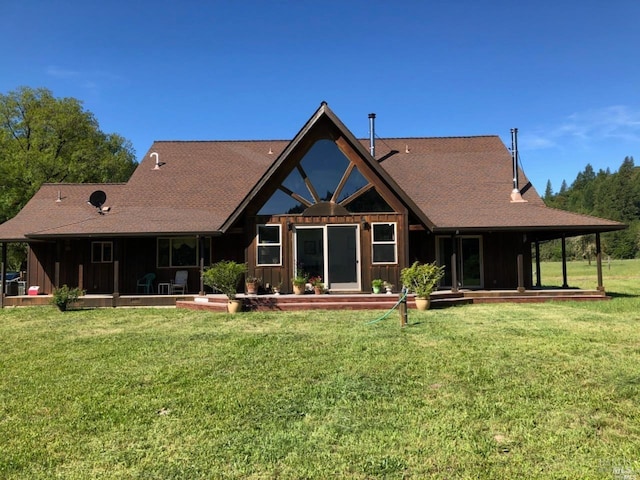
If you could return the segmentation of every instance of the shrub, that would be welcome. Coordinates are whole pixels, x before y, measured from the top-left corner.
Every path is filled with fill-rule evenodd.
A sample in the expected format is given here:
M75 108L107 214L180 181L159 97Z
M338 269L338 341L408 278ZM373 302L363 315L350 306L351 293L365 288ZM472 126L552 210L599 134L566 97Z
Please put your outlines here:
M243 275L247 272L247 268L246 264L239 264L234 261L223 260L214 264L203 272L203 280L204 284L225 294L229 300L235 300L238 287Z
M60 311L66 311L70 305L75 304L80 296L84 296L86 292L77 287L69 288L66 284L61 287L54 289L52 298L51 303L57 306Z
M419 297L427 298L444 275L445 266L437 266L435 262L430 264L421 264L416 261L409 267L402 269L401 274L401 280L403 284L408 290L414 292Z

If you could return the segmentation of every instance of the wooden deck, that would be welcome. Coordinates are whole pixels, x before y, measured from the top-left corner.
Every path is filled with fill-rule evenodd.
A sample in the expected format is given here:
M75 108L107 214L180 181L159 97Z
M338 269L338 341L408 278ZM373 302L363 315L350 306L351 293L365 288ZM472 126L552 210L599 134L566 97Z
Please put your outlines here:
M244 311L288 311L317 309L330 310L384 310L392 308L399 299L399 294L361 294L290 295L251 295L239 294L238 299L242 300ZM553 301L590 301L611 299L604 292L596 290L564 289L542 289L538 290L528 290L522 293L512 290L447 291L437 291L431 294L432 308L440 308L456 305L476 303L527 303ZM137 307L173 307L197 310L226 311L227 299L222 295L204 295L206 296L188 295L88 295L81 297L77 305L80 308ZM5 296L4 307L50 305L51 295L43 295ZM407 304L409 308L415 308L414 295L408 295Z
M296 311L316 309L329 310L367 310L371 309L386 310L395 306L399 298L399 294L330 294L320 295L307 294L303 295L238 295L238 299L243 302L243 311ZM593 290L565 289L554 289L550 290L529 290L521 293L513 290L479 291L438 291L431 294L431 308L440 308L457 305L477 303L534 303L550 301L590 301L611 299L604 292ZM196 297L190 301L181 300L176 302L176 307L197 310L227 311L227 298L222 295L208 295L203 297ZM416 308L413 294L407 297L407 308Z

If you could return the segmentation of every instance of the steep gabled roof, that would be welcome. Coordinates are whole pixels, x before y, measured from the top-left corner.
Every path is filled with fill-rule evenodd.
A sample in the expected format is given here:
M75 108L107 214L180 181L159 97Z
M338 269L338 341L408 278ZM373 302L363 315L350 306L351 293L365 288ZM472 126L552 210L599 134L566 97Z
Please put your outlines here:
M238 219L249 203L271 180L276 174L287 162L289 158L299 149L306 150L311 144L310 139L316 139L324 136L345 142L356 151L359 156L366 164L376 177L376 183L382 183L410 209L425 225L432 226L432 223L388 173L370 154L361 141L356 138L328 106L325 101L320 106L287 146L248 193L243 201L238 206L222 227L223 231L227 229Z
M625 229L623 223L547 208L524 174L519 174L523 203L511 203L510 196L512 187L511 154L497 136L438 138L390 138L378 140L375 160L369 155L367 140L357 140L324 101L292 140L238 141L158 141L153 144L127 184L68 184L44 185L16 217L0 225L0 240L18 241L66 236L121 236L203 234L214 235L224 233L239 219L255 196L274 189L293 161L323 135L345 146L365 164L377 183L393 193L418 221L434 232L463 232L503 230L548 232L550 237L564 231L574 234ZM87 204L90 194L97 189L105 191L110 211L103 215Z

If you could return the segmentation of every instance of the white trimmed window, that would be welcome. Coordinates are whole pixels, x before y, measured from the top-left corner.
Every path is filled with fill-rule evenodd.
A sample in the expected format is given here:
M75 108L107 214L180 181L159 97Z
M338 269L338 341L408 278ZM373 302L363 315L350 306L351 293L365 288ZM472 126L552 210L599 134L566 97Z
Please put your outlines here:
M95 241L91 243L92 263L111 263L113 260L113 242L109 241Z
M194 267L198 265L198 239L195 237L176 237L174 238L158 238L157 243L157 267Z
M396 228L396 223L372 223L372 256L374 264L393 264L397 263L397 251Z
M265 224L257 226L257 249L256 264L259 266L264 266L281 265L282 261L281 225L271 225Z

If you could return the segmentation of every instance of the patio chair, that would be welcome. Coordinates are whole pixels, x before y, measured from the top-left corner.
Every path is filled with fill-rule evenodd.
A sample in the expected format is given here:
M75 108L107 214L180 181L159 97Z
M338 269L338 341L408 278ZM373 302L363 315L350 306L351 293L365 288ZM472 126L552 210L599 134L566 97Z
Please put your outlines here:
M182 295L186 293L188 274L188 270L178 270L175 275L175 279L172 282L170 288L172 294L176 294L179 290Z
M153 282L156 277L155 273L149 273L140 278L137 282L137 293L142 289L143 293L148 294L153 293Z

